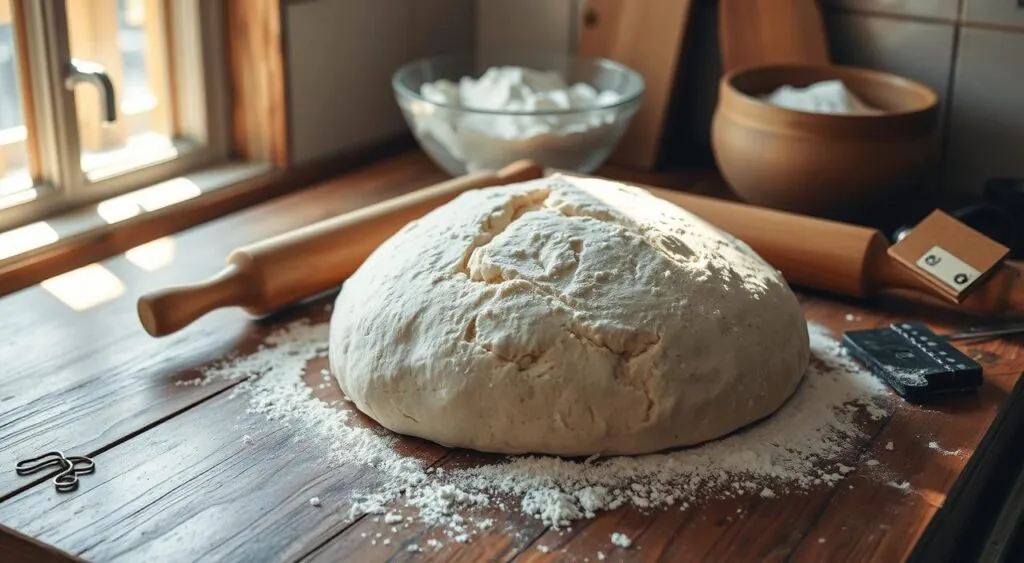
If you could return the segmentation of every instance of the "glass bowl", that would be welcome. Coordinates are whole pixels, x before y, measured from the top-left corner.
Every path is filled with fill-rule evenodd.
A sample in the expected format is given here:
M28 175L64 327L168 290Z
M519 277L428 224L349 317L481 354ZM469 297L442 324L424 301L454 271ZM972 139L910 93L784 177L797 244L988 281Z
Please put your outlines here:
M392 83L397 102L420 145L436 163L453 176L486 169L498 169L519 159L530 159L541 165L583 173L592 173L605 161L617 145L639 106L644 89L643 79L637 72L619 63L607 59L578 57L564 54L515 52L483 57L469 54L447 55L418 60L401 67L393 76ZM617 94L614 100L599 99L583 108L510 111L464 107L457 101L432 96L433 102L423 95L422 85L444 79L457 85L463 77L479 78L489 67L512 66L557 73L568 86L583 82L600 92L611 91Z

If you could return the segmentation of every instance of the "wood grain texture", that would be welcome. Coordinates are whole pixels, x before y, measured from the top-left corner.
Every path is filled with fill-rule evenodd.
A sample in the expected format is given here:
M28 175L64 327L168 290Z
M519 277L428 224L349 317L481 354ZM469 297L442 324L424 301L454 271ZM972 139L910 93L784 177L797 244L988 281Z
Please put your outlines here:
M0 506L0 522L83 558L96 561L181 560L263 561L269 555L278 560L292 560L349 525L345 518L351 503L349 492L382 486L379 475L367 467L355 465L335 467L326 464L318 444L303 439L299 429L246 412L248 402L221 395L191 410L96 457L97 470L88 484L72 495L57 495L48 487L39 487ZM400 446L402 452L430 462L443 456L444 449L433 444L408 440ZM323 300L278 320L283 323L300 315L318 322L326 320ZM319 371L327 366L324 358L309 363L310 382L320 382ZM341 399L339 388L317 390L325 400ZM307 500L319 496L323 506L313 508Z
M415 154L358 171L342 180L328 183L171 238L173 260L157 271L147 272L121 255L101 264L124 285L124 292L115 299L84 311L74 311L40 285L0 300L0 366L0 467L11 467L16 461L57 447L75 455L95 453L190 406L219 389L175 386L176 381L193 376L197 367L238 349L245 349L260 332L245 324L246 316L238 310L224 310L208 316L188 330L166 340L154 340L144 333L136 317L135 300L145 292L161 287L189 282L197 275L218 271L230 249L430 184L447 176ZM35 481L14 475L13 471L0 471L0 500Z
M37 139L38 138L35 108L35 97L33 93L31 75L31 63L29 59L29 43L27 34L22 31L26 29L25 8L23 2L31 0L7 0L12 13L11 22L15 31L14 36L16 54L17 58L16 69L19 74L19 92L23 118L26 129L27 148L29 163L29 172L32 178L37 181L41 179L42 171L42 166Z
M0 560L6 561L44 563L62 563L81 560L25 535L0 524Z
M282 2L278 0L227 0L226 5L226 20L228 24L228 64L231 76L231 83L234 149L245 159L269 162L282 169L289 164L289 144L284 50Z
M474 541L463 543L454 540L446 530L428 526L420 522L412 522L408 526L388 524L375 515L363 515L357 523L318 547L306 560L311 562L396 560L437 561L505 561L510 560L529 548L546 529L543 524L518 512L503 511L496 507L486 507L467 511L462 514L477 531ZM502 457L466 451L452 451L436 463L435 468L452 469L499 462ZM390 511L405 516L413 513L396 505ZM442 543L441 547L436 548L429 545L430 539ZM484 528L474 524L487 520L492 521ZM409 551L411 545L417 551ZM391 541L384 545L385 538Z
M608 561L902 560L943 509L949 494L1020 378L1024 340L997 340L967 344L964 349L986 366L986 382L977 396L926 407L900 405L889 420L865 421L865 433L843 462L857 468L833 489L823 488L770 500L749 496L666 510L620 509L562 530L551 530L530 519L492 507L471 515L496 521L470 544L455 543L439 529L416 524L389 526L372 515L349 514L352 493L379 487L381 475L360 465L326 466L320 449L296 430L245 412L248 402L225 391L226 384L198 387L173 384L195 377L198 369L232 351L248 352L269 331L297 318L325 321L328 296L255 323L237 311L221 311L169 339L151 340L130 318L133 294L216 271L231 248L436 181L444 175L416 154L376 165L331 182L175 236L176 256L168 266L146 274L122 256L102 264L125 283L125 294L86 311L73 312L40 286L0 299L0 363L0 497L0 523L18 533L0 531L0 555L27 541L60 559L61 552L92 561L185 560L454 560L597 561L601 551ZM808 317L836 331L875 327L902 318L922 318L942 333L962 322L957 318L804 295L800 299ZM58 496L48 482L17 477L8 469L15 459L58 447L73 453L94 453L98 470L74 493ZM501 459L402 438L397 447L431 464L449 468ZM611 532L626 532L635 542L628 550L610 545ZM307 365L307 381L319 380L324 358ZM326 400L338 399L340 391L334 386L313 391ZM909 495L885 483L894 478L910 482ZM893 474L873 475L872 458ZM446 540L439 551L426 545L430 538ZM946 455L928 445L931 441L960 455ZM320 508L307 503L312 496L321 497ZM414 543L422 552L406 551Z
M618 147L611 157L609 162L645 171L653 170L658 162L671 102L675 91L689 25L692 0L588 0L579 34L577 55L609 58L628 66L642 75L645 82L645 89L641 105Z
M977 398L924 408L900 405L890 420L864 421L864 435L841 461L857 469L836 486L770 500L751 495L667 510L620 509L562 530L551 530L517 513L488 508L468 515L475 519L491 518L495 522L470 544L456 543L441 530L418 524L386 524L377 515L349 514L351 493L380 485L379 474L357 465L326 467L319 449L294 429L245 413L247 402L221 394L96 456L98 470L93 480L73 495L57 496L46 486L38 486L0 504L0 522L67 552L96 561L129 561L173 556L187 560L264 558L292 560L308 555L307 561L450 560L596 560L599 551L612 561L680 560L685 561L793 560L890 561L906 559L984 433L1010 386L1020 374L989 377ZM880 326L897 319L883 312L844 306L820 298L802 298L807 318L839 330ZM501 458L443 448L420 440L402 439L397 446L427 463L449 468L496 461ZM325 321L323 298L281 316L261 330L298 318ZM911 484L910 494L893 487L876 471L888 471ZM635 545L625 550L609 543L612 532L629 534ZM306 380L318 381L324 358L309 363ZM314 391L326 401L341 397L335 386ZM961 454L948 455L928 446L930 440ZM426 544L432 537L445 544L438 551ZM307 504L313 495L322 499L321 508ZM882 470L866 464L871 459L880 461Z
M787 63L817 65L829 65L830 61L824 24L817 0L719 0L719 37L723 71L727 73L743 68Z

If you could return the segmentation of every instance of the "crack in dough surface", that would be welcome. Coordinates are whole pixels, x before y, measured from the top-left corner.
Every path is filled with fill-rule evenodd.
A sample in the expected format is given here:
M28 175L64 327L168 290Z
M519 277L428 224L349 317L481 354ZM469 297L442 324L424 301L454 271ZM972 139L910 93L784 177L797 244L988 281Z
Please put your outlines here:
M340 291L332 318L330 353L333 372L355 405L389 429L450 445L504 453L532 452L571 455L645 453L714 439L772 413L795 389L808 363L808 336L797 300L778 274L742 243L683 210L637 189L606 181L557 177L469 192L406 227L376 250Z

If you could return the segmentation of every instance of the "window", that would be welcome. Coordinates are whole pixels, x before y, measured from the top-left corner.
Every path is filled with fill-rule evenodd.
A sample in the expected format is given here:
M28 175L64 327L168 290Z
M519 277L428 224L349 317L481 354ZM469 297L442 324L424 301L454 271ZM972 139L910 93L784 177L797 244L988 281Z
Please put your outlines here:
M104 202L117 196L227 159L229 150L226 65L224 61L223 2L189 0L0 0L0 231L28 224L61 211Z

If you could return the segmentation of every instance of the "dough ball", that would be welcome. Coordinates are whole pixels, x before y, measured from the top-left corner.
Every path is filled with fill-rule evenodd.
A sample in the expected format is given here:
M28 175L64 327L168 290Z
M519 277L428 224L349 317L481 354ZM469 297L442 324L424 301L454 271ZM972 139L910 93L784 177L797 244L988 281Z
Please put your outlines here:
M390 430L451 446L503 453L543 453L560 455L637 454L699 443L722 436L773 413L796 389L809 361L808 331L799 303L780 275L746 245L682 209L642 190L610 181L556 177L468 192L409 225L380 246L344 285L336 301L330 328L330 363L341 387L359 409Z

